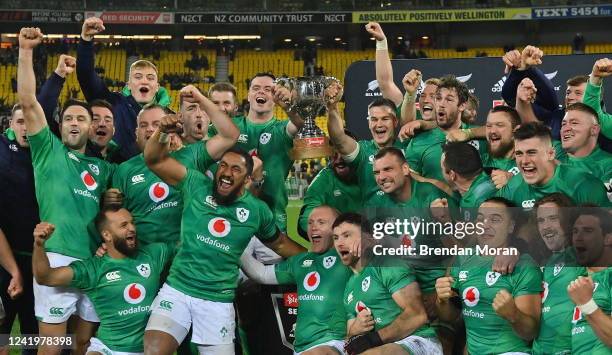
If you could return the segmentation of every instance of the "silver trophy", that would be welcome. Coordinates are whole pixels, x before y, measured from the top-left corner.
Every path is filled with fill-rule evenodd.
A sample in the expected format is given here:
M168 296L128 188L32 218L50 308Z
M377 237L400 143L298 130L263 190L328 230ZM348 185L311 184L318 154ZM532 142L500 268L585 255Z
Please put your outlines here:
M290 152L291 159L298 160L316 158L332 155L332 149L329 144L329 138L325 136L323 132L315 123L315 118L322 113L328 99L326 96L326 89L335 83L340 83L336 78L323 76L315 77L281 78L276 80L276 83L287 88L291 93L291 100L289 111L298 113L305 121L303 128L299 131L294 140L294 147ZM338 92L337 96L341 97L343 92Z

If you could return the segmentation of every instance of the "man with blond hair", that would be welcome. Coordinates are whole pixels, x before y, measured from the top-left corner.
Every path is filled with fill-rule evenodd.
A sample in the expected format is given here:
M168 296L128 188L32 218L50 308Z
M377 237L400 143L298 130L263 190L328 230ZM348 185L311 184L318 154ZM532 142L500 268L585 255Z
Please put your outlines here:
M77 49L77 77L84 95L87 101L98 99L106 100L112 105L115 122L115 129L114 140L120 147L120 155L122 160L126 160L140 153L136 141L135 133L136 129L136 118L138 113L145 104L155 103L165 107L169 105L171 100L165 89L159 85L157 67L148 60L139 60L130 65L129 77L125 87L121 92L111 92L106 86L103 81L95 72L94 67L95 63L93 43L94 36L102 32L105 28L102 20L95 17L90 17L83 22L81 37Z

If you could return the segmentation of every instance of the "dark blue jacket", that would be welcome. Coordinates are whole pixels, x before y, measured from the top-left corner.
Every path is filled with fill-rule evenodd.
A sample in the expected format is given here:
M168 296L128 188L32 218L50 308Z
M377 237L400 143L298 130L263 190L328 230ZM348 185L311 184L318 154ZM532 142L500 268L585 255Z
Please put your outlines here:
M140 151L135 141L136 119L141 107L132 96L126 96L119 92L111 92L104 83L101 78L96 75L95 68L93 41L85 41L81 39L77 47L77 64L76 68L77 76L81 89L87 101L91 101L97 99L102 99L108 101L113 107L113 111L115 130L115 134L113 139L120 147L120 155L122 160L126 160L140 153Z
M33 232L36 225L39 221L39 212L35 194L34 179L30 150L19 146L16 140L11 140L5 135L0 135L0 226L7 238L12 250L18 253L31 253L33 244Z
M537 89L536 99L532 106L535 116L546 125L551 128L552 138L561 141L560 133L562 121L565 115L565 109L559 105L559 102L552 83L545 75L542 71L536 68L530 68L523 71L513 70L510 72L502 88L502 97L508 105L515 107L517 89L521 81L525 78L530 78ZM601 134L598 141L599 146L604 150L612 153L612 141Z

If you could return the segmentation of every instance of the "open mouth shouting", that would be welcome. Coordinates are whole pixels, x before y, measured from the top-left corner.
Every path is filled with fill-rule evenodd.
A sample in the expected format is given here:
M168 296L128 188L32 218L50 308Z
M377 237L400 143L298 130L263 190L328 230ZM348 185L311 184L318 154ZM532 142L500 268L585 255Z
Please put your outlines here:
M266 104L268 101L268 99L264 96L256 96L255 100L257 104L262 105Z
M377 127L379 128L375 128L373 132L373 137L375 140L376 141L381 141L387 138L387 134L388 130L386 127Z
M520 168L521 172L526 180L530 179L534 179L537 175L537 169L535 166L527 165L522 165Z
M422 116L425 117L432 117L433 113L433 105L429 104L424 104L421 109Z
M218 192L227 194L227 193L231 192L232 186L233 188L233 180L231 177L223 176L219 178L217 187L218 191Z

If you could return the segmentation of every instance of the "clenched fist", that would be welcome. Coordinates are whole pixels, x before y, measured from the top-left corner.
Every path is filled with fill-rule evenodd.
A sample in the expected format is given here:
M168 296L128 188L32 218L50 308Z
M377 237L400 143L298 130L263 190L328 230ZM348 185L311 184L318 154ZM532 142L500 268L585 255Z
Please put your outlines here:
M449 276L445 277L437 278L435 285L438 300L442 303L447 302L448 300L456 295L452 288L453 283L454 285L454 278Z
M526 69L530 67L542 64L543 51L538 48L534 46L529 45L524 48L521 54L521 68Z
M43 246L45 241L51 236L55 229L54 225L47 222L42 222L37 224L33 233L35 245L41 247Z
M180 133L182 130L182 123L178 115L174 114L169 114L162 117L159 128L161 132L166 133Z
M519 85L517 89L517 99L523 102L530 103L535 102L537 91L535 85L532 80L528 78L524 78Z
M506 66L505 65L505 69L504 73L508 74L512 68L517 69L521 66L521 53L517 50L513 50L506 53L505 54L502 58L502 59Z
M585 304L593 298L594 284L592 278L590 277L579 276L576 280L570 282L568 286L568 292L569 296L573 303L577 305L581 305Z
M507 290L503 289L496 294L492 304L493 308L498 315L503 318L507 320L511 319L516 315L518 310L515 303L514 299L510 293Z
M366 31L370 34L378 41L382 41L386 39L386 37L379 23L375 22L369 22L369 23L365 25L365 27Z
M19 49L33 49L41 43L43 38L43 34L39 28L25 27L20 30L19 37Z
M180 90L180 95L181 99L189 103L196 103L200 101L203 97L204 96L199 90L199 89L192 85L187 85Z
M596 61L593 67L590 80L592 84L599 85L601 84L602 78L612 75L612 60L607 58L603 58Z
M103 22L100 18L94 17L90 17L85 20L82 27L81 37L86 41L91 41L95 35L100 33L104 31L105 29Z
M420 85L422 79L422 75L420 71L415 69L412 69L405 75L402 81L404 89L406 90L406 92L413 96L415 95Z
M59 59L57 67L54 72L61 77L64 78L69 74L73 73L76 68L76 58L73 57L68 55L62 54Z

